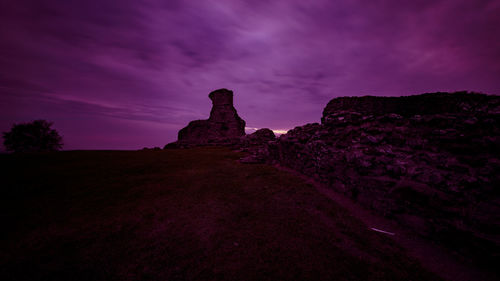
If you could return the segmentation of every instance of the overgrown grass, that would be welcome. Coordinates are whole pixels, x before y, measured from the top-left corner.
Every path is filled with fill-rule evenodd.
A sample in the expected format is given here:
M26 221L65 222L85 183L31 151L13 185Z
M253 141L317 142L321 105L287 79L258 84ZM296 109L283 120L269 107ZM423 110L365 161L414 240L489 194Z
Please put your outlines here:
M436 280L435 276L425 271L382 235L370 231L362 224L299 178L265 165L245 165L238 162L241 154L218 148L199 148L197 149L157 151L77 151L46 154L0 155L0 163L3 176L1 209L3 226L0 260L3 280Z

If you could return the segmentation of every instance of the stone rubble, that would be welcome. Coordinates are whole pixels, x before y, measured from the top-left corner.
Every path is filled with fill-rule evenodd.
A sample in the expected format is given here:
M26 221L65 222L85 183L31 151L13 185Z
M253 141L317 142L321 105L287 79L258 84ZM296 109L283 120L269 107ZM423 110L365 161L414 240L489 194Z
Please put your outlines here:
M239 147L241 152L249 152L250 154L239 161L243 163L250 164L263 163L267 161L267 152L268 150L267 145L271 142L275 141L276 137L273 131L267 128L263 128L258 130L251 134L241 137Z

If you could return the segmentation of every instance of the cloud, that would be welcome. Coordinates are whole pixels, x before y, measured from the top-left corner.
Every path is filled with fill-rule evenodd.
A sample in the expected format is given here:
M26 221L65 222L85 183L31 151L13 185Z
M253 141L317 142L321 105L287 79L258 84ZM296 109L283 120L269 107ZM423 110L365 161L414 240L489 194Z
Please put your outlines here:
M331 98L349 95L403 95L437 91L474 90L500 95L500 39L499 1L417 1L407 2L383 0L375 1L269 1L182 1L130 0L72 1L58 0L36 1L6 1L0 3L0 94L0 129L19 119L53 118L71 120L75 115L98 116L102 123L113 127L118 121L154 127L164 123L171 142L175 139L176 131L193 119L206 119L210 110L209 91L224 87L234 90L237 110L249 126L284 129L319 120L323 107ZM92 126L85 126L89 138L105 139L105 131L92 131ZM125 126L123 140L142 129ZM84 139L67 145L77 148L86 148ZM151 132L145 138L155 139L157 134Z

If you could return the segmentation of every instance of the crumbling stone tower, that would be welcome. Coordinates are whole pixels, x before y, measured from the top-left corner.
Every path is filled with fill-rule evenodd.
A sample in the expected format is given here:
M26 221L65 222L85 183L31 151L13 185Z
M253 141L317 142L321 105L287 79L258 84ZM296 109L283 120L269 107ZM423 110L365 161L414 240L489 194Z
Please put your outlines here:
M226 89L219 89L210 93L209 97L212 101L212 107L209 119L207 120L199 120L191 121L188 126L180 130L178 136L178 143L182 145L224 144L233 142L245 134L245 121L239 117L236 110L233 105L233 92Z

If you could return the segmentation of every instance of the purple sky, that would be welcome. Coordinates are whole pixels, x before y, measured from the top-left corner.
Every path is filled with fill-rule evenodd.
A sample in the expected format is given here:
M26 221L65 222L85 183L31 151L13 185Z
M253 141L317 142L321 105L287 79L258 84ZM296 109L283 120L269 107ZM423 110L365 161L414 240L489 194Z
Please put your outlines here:
M176 139L177 132L191 120L208 118L211 104L207 93L220 87L234 90L236 109L250 128L288 129L310 122L319 122L323 107L332 97L357 95L404 95L438 91L470 90L500 95L500 0L404 1L313 1L293 0L271 1L205 0L201 1L75 0L0 0L0 131L8 131L13 123L41 119L54 121L54 127L63 135L66 149L137 149L147 146L161 146Z

